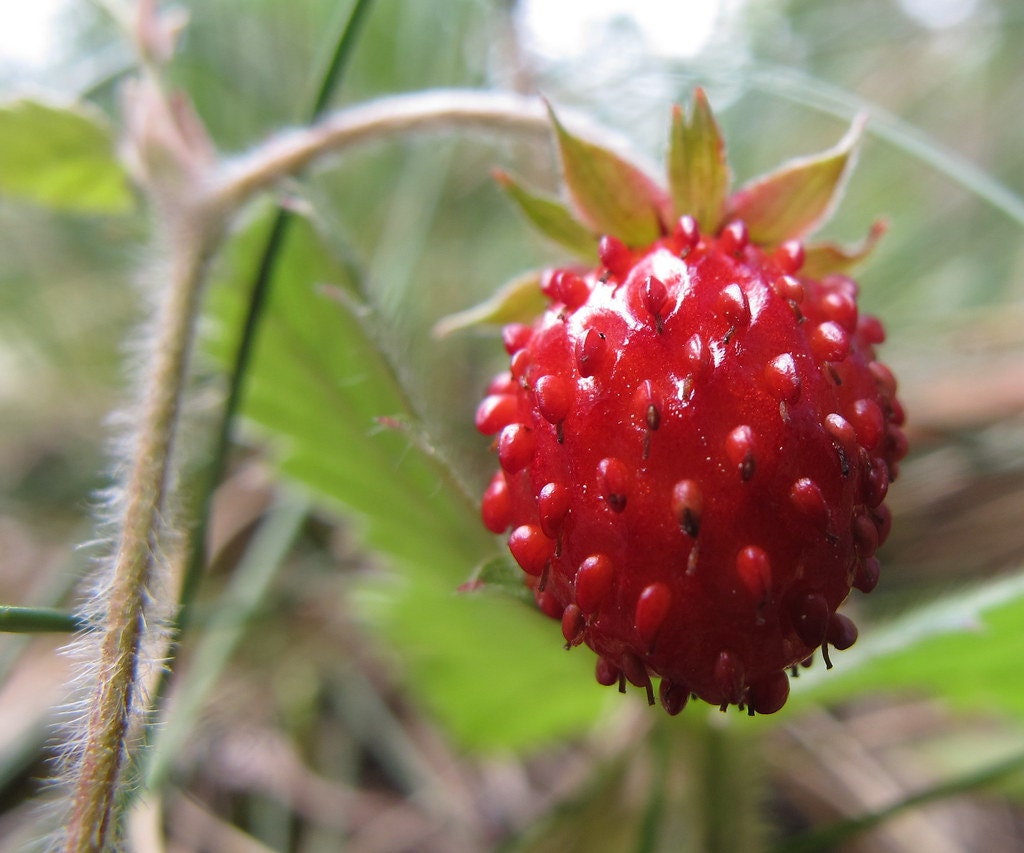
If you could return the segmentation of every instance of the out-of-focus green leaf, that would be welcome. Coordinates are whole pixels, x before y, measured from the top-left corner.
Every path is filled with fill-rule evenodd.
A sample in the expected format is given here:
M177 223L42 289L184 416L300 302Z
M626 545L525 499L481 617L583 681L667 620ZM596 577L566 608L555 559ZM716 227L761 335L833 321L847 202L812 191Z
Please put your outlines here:
M361 610L370 617L372 624L383 627L390 641L403 652L399 664L411 686L465 747L486 751L526 749L584 731L595 719L606 702L623 699L594 680L594 656L586 649L564 650L558 624L510 597L476 592L462 593L446 587L422 568L410 566L391 578L382 574L364 584L356 598Z
M887 626L876 626L865 632L851 649L835 656L835 668L827 672L820 666L804 672L794 684L791 703L794 707L804 700L844 700L859 694L882 690L919 690L942 699L957 708L982 712L1002 712L1024 719L1024 682L1020 677L1020 663L1024 655L1024 573L984 583L970 591L956 591L933 603L920 607Z
M499 185L515 202L529 220L547 237L563 246L582 260L592 263L596 262L598 241L593 233L575 218L571 212L558 200L533 193L525 189L506 173L499 170L494 173Z
M307 219L296 216L285 239L248 379L242 414L259 426L284 474L313 490L329 506L345 510L356 523L364 539L388 564L362 580L357 600L370 628L397 649L399 662L412 689L464 745L484 749L526 748L582 728L595 719L603 692L592 682L592 658L563 652L558 626L509 596L459 594L456 589L496 552L496 541L481 525L475 504L462 495L444 466L414 437L424 431L358 310L325 296L325 284L349 293L358 291ZM233 238L210 295L209 351L222 361L232 352L257 254L271 220L263 216Z
M488 536L464 530L468 507L457 491L446 483L442 469L412 449L406 432L381 426L379 418L411 418L401 390L360 320L322 292L321 285L345 284L348 276L344 266L333 260L308 221L297 216L287 236L248 379L243 414L269 430L282 468L328 497L372 521L365 530L372 544L386 552L413 555L431 565L474 562L492 545ZM211 297L211 312L217 321L210 342L214 354L224 358L232 352L256 258L255 249L264 237L270 220L261 218L234 239ZM432 546L420 547L425 538Z
M113 132L100 113L84 104L59 106L27 98L0 105L0 193L71 212L102 214L124 213L132 207L133 199L125 173L116 157Z

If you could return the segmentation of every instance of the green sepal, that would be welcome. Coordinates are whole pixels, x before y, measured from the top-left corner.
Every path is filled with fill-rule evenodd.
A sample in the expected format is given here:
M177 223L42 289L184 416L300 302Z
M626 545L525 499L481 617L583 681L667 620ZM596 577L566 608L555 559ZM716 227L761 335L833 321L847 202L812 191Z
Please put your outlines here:
M514 322L532 323L547 307L548 300L540 289L540 271L533 270L516 277L505 284L483 303L447 316L438 321L433 328L433 335L438 338L443 338L456 331L480 325L501 325Z
M591 264L597 261L597 238L585 225L578 221L567 207L555 198L530 192L502 170L494 170L494 178L498 184L518 206L523 213L541 233L568 250L582 260Z
M504 553L497 554L476 568L471 578L458 589L460 593L469 595L488 594L496 594L518 600L533 607L537 604L533 594L524 583L524 574L505 549Z
M843 246L832 242L810 243L805 246L805 260L799 274L812 278L818 278L831 273L845 272L869 256L889 227L885 220L877 220L872 225L868 233L862 241L852 246Z
M817 155L790 161L778 169L746 184L729 198L726 219L742 219L746 224L752 241L763 246L774 246L788 239L800 238L824 223L831 214L841 194L844 182L854 162L854 153L865 123L865 116L859 116L836 146Z
M612 151L574 136L562 125L549 104L548 111L554 128L566 186L583 222L597 233L614 235L628 246L637 247L649 245L667 230L663 217L671 203L666 195L647 174Z
M688 214L694 218L702 231L715 233L721 224L731 180L724 140L719 126L714 118L704 90L698 87L694 92L692 108L688 116L678 104L673 110L668 157L668 180L673 206L674 218Z

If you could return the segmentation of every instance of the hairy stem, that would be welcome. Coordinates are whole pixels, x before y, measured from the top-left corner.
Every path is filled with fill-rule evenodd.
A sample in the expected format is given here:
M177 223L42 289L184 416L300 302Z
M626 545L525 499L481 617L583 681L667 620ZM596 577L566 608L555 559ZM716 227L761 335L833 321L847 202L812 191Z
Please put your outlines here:
M139 653L144 632L153 628L147 594L156 579L162 546L173 446L204 269L214 242L208 230L192 226L194 222L175 236L169 284L164 292L148 367L141 382L144 392L122 498L120 523L105 601L105 613L97 657L99 678L87 701L86 726L79 756L63 850L72 853L101 850L109 845L118 783L126 756L130 722L137 702Z
M451 128L483 130L502 135L548 137L551 130L542 103L537 99L506 94L468 90L432 90L405 95L390 96L328 114L323 121L306 128L291 131L272 138L246 155L228 164L210 201L231 210L253 194L325 156L358 144L411 132Z

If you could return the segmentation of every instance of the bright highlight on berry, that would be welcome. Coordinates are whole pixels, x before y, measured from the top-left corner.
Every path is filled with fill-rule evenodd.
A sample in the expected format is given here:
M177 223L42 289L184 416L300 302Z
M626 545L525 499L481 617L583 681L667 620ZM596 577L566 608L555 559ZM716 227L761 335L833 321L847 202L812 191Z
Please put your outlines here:
M792 163L731 193L721 134L699 90L689 114L675 110L669 152L668 193L617 155L575 137L552 117L572 209L528 192L503 173L499 181L530 218L587 262L549 271L532 284L549 302L544 316L508 326L504 335L511 371L495 379L476 416L479 431L492 436L500 465L483 497L482 516L489 530L504 534L542 611L560 620L566 648L586 643L597 655L596 678L603 685L636 686L674 715L692 698L762 714L778 712L789 694L789 674L819 650L830 667L829 648L847 649L858 636L852 620L836 612L853 587L868 593L878 581L877 551L892 523L884 499L907 447L892 373L876 359L875 347L884 337L879 320L858 313L856 283L844 273L869 250L883 229L877 226L857 251L803 240L829 213L852 161L860 124L833 150ZM593 235L581 250L580 233Z

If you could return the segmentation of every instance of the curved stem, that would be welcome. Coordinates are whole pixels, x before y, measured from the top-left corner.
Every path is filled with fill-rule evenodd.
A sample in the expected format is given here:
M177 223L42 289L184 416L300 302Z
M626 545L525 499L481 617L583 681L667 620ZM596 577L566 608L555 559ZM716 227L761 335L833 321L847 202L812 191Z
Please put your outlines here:
M332 113L319 123L272 138L249 153L226 165L208 201L221 209L235 209L255 193L325 156L355 145L409 132L457 128L482 130L498 134L529 135L546 138L550 135L550 125L540 100L508 94L471 90L431 90L412 94L387 97Z

